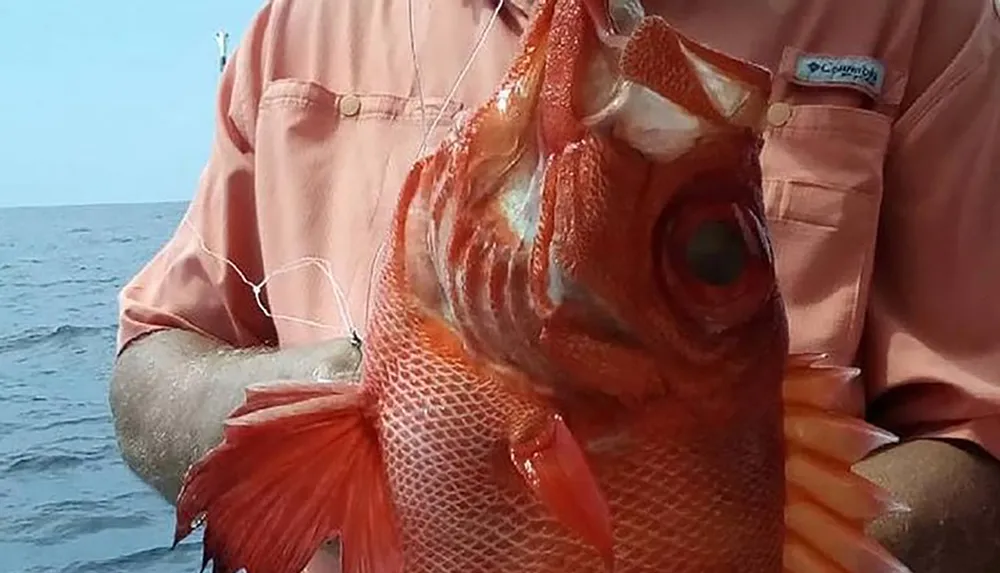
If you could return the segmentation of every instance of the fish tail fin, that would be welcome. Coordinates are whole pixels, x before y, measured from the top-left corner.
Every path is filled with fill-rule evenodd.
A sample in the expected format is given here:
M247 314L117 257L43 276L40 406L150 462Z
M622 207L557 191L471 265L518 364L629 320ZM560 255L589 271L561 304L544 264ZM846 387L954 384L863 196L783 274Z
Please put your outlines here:
M895 442L896 437L848 413L844 403L845 389L857 375L856 369L817 365L822 358L818 355L798 355L792 357L784 382L787 493L785 512L786 538L784 552L784 571L791 573L906 573L910 570L865 533L865 527L872 519L890 511L904 510L905 506L895 501L888 492L853 472L851 467L866 455L882 446Z
M517 434L511 439L510 454L511 461L530 490L554 518L595 548L605 562L606 570L611 571L614 566L613 538L610 511L603 494L589 466L584 452L560 415L549 412L540 412L524 425L528 430Z
M226 423L222 442L189 469L177 502L175 545L204 522L204 565L212 560L215 573L232 573L243 568L254 573L300 573L325 540L340 536L343 573L401 573L401 552L378 439L369 417L370 403L354 384L285 383L248 390L245 404L235 411Z

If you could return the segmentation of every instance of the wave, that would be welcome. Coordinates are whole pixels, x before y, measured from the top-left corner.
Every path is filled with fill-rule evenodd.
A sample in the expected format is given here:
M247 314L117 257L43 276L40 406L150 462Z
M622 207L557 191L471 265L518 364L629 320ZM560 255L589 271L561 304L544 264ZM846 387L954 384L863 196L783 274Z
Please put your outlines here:
M90 285L113 284L122 282L122 278L118 277L106 277L102 278L65 278L53 281L37 282L29 282L21 281L8 284L6 287L30 289L43 289L66 285Z
M142 550L110 559L105 560L74 563L62 569L60 573L124 573L138 571L146 571L156 567L165 565L192 566L197 570L197 564L201 562L200 557L202 550L199 543L181 543L173 549L166 547L159 547Z
M152 517L146 512L135 511L136 502L143 497L146 493L133 492L99 500L67 500L42 504L34 507L31 514L7 519L0 529L6 538L16 542L44 546L58 545L71 540L103 531L114 530L134 530L154 523Z
M40 327L28 329L8 336L0 337L0 353L10 352L27 349L42 344L50 342L64 342L86 337L105 335L116 332L117 326L113 325L105 326L92 326L64 324L54 327Z
M4 458L0 459L0 476L8 477L25 475L46 474L71 470L89 464L116 459L117 453L117 444L113 442L99 444L86 450L79 450L64 448L49 448L49 451L22 451L14 452Z
M110 412L106 412L99 415L82 416L80 417L52 422L41 425L34 426L32 430L37 431L51 430L51 429L106 422L109 420ZM0 424L0 428L4 427Z

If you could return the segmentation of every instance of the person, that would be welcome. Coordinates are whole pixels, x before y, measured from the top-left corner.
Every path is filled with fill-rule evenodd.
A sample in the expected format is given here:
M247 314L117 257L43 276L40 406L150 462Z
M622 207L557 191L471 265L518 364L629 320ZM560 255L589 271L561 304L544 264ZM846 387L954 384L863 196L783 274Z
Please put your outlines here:
M863 375L854 399L871 420L903 436L902 442L870 456L859 470L894 491L911 509L879 520L873 532L917 573L996 571L1000 564L1000 310L996 297L1000 276L1000 10L989 0L883 2L867 0L644 0L646 13L661 15L695 39L770 68L775 73L763 147L764 193L780 282L789 310L793 351L825 351L834 363L860 365ZM394 0L270 0L260 9L222 75L218 96L214 145L183 225L121 293L120 329L110 399L123 457L136 473L172 501L186 467L220 440L222 422L250 383L350 375L360 362L352 328L364 333L365 300L372 262L406 171L420 153L433 147L464 112L488 98L508 64L532 10L531 0L444 0L433 2ZM340 284L349 312L343 315L328 273Z

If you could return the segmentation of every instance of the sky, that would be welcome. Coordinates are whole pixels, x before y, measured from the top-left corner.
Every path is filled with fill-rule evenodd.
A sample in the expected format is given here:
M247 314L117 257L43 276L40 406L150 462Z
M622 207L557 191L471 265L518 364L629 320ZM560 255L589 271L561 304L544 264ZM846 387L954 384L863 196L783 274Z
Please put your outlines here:
M231 52L263 0L175 0L169 3L134 0L0 0L0 207L13 206L175 201L190 200L210 146L218 72L218 50L214 35L220 28L228 31Z

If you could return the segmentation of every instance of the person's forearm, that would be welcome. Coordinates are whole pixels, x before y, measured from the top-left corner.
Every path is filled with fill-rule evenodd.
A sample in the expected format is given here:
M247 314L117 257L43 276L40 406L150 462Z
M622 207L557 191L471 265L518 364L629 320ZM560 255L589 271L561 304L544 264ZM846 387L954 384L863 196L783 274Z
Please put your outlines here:
M910 511L891 514L873 524L870 532L915 573L994 573L1000 570L1000 463L973 444L932 440L916 440L891 447L875 454L859 464L858 472L893 492L899 499L910 507Z
M233 349L189 332L171 330L156 332L136 341L124 350L116 362L110 388L110 402L119 443L124 459L131 469L172 503L176 500L183 474L192 463L221 440L223 422L230 412L242 402L245 388L250 385L285 379L309 380L355 370L360 354L346 341L278 351L273 349Z

